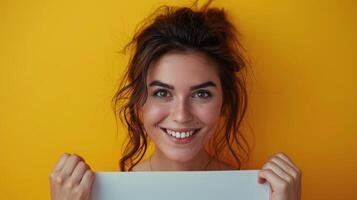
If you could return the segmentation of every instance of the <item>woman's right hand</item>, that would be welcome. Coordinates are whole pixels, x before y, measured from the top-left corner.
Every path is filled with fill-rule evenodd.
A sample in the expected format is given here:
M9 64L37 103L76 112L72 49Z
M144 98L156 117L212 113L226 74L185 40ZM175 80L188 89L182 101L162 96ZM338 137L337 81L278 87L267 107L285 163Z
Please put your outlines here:
M95 174L85 162L83 158L75 154L70 154L64 153L58 161L50 175L51 197L52 200L89 200L93 182L94 180Z

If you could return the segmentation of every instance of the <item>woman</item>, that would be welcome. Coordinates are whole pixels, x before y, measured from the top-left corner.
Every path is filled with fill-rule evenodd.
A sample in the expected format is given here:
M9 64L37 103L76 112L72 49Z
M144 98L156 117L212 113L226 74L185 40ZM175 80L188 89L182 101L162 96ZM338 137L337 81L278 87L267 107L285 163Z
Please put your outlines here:
M210 1L200 9L164 7L159 8L145 23L124 50L132 47L134 52L129 63L128 68L119 90L113 98L114 111L126 125L128 129L129 141L120 162L121 171L185 171L208 170L226 170L239 169L243 160L250 152L247 143L238 130L246 110L247 98L244 81L244 71L247 63L242 54L242 48L237 38L238 34L234 27L226 18L224 11L216 8L208 8ZM88 199L94 178L94 173L80 156L73 154L64 154L59 160L50 176L52 199ZM277 153L261 169L257 178L260 183L268 181L271 186L271 200L296 200L300 198L301 172L285 153ZM150 159L146 160L142 159L151 140L154 144L155 149ZM236 162L234 164L223 161L227 158Z

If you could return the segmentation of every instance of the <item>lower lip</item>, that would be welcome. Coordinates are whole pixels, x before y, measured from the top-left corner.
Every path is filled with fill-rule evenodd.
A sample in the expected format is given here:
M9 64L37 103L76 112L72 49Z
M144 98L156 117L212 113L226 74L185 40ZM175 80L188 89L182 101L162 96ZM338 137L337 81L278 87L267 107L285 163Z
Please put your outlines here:
M200 130L196 131L192 136L185 138L178 138L171 136L170 136L163 130L162 130L165 134L165 135L169 137L169 139L175 143L180 144L186 144L191 142Z

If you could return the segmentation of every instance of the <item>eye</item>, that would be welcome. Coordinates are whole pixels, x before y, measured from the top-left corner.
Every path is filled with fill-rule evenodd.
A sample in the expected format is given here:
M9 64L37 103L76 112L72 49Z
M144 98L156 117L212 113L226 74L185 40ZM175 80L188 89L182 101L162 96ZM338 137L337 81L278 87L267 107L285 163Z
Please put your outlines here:
M159 89L155 91L153 95L154 96L161 98L163 98L169 96L169 92L167 90L163 89Z
M210 97L212 96L210 92L208 91L202 90L200 90L196 92L192 95L195 99L196 97L205 99Z

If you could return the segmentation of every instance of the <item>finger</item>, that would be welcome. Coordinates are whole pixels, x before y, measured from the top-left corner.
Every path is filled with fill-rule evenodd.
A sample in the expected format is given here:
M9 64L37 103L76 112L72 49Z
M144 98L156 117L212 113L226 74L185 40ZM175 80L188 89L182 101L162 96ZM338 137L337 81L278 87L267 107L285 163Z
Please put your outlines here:
M80 160L84 161L84 158L77 154L72 154L74 155L80 159Z
M284 160L279 157L276 156L271 159L271 162L273 162L280 166L283 170L291 176L295 178L297 178L298 172L294 169L296 168L291 167L291 165L289 164Z
M66 161L70 155L71 154L65 153L63 154L62 154L60 158L56 164L52 172L57 172L61 171Z
M94 172L93 172L89 169L87 169L80 183L80 186L84 188L85 189L89 189L91 186L94 180L94 176L95 176Z
M264 170L259 171L258 176L260 180L267 180L269 183L273 191L275 191L279 190L279 188L283 187L284 184L285 186L285 181L272 171L273 170L268 169L264 169Z
M279 165L272 161L270 161L266 163L263 167L263 169L270 169L281 178L288 182L291 182L293 178L292 176L285 171L284 170L284 169L279 166Z
M299 170L289 157L285 154L285 153L281 152L277 154L276 153L276 157L279 157L280 158L290 165L290 167L294 168L296 171L300 171Z
M67 177L71 176L71 173L72 175L74 169L78 162L82 160L83 159L75 154L72 154L66 161L65 166L64 166L62 171L60 172L63 174Z
M79 161L72 174L70 180L71 178L71 182L78 185L80 184L81 180L83 177L87 169L89 168L87 164L82 161Z

